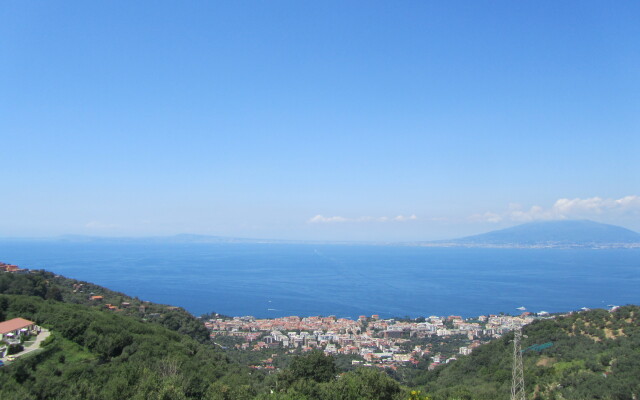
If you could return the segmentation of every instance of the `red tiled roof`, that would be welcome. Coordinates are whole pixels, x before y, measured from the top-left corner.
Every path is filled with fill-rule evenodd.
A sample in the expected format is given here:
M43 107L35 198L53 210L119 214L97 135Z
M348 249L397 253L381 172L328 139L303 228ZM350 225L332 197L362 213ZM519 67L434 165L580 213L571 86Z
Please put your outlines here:
M6 321L0 323L0 334L3 334L15 331L16 330L24 328L34 324L34 322L21 318L14 318L14 319Z

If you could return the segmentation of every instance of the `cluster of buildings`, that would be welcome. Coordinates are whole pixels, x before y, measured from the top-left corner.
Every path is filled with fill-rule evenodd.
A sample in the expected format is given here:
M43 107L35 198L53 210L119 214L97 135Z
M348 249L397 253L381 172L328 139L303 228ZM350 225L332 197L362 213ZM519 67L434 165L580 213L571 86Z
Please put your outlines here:
M119 307L115 305L108 303L104 304L104 307L109 310L114 311L120 311L124 308L129 308L132 304L128 302L121 302ZM92 302L99 303L103 301L104 300L104 296L100 295L93 295L93 292L89 297L88 299ZM77 284L78 285L82 286L84 284ZM75 285L74 283L74 289L76 286L76 284ZM75 288L74 291L75 293Z
M28 273L29 269L21 269L19 266L11 264L0 262L0 270L1 272L20 273Z
M416 364L426 356L430 357L432 367L454 360L456 355L432 354L432 347L429 339L434 338L443 341L454 337L463 339L467 345L457 348L457 353L466 355L470 353L485 340L502 336L506 332L519 328L533 321L535 317L527 312L519 316L497 315L482 316L470 319L464 319L460 316L441 317L435 316L413 320L380 319L376 314L370 317L361 316L356 320L332 317L309 317L303 318L296 316L268 319L257 319L252 316L210 319L204 322L214 340L219 336L230 336L242 339L242 343L235 345L237 349L243 350L284 349L290 352L320 349L326 354L356 355L353 364L374 365L394 368L409 363Z

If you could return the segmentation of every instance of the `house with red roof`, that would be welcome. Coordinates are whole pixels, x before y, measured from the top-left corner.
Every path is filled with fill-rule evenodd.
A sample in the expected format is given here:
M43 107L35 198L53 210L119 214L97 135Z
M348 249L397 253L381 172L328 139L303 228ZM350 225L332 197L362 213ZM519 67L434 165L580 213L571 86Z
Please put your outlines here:
M21 336L34 333L38 334L39 328L34 322L21 318L15 318L7 321L0 322L0 357L4 356L4 352L9 348L5 345L12 345L19 344Z
M24 333L30 333L35 332L37 328L34 322L21 318L15 318L7 321L0 322L0 339L11 338L16 337Z
M1 266L0 264L0 269L4 270L6 272L19 272L23 270L16 265L6 264L2 264Z

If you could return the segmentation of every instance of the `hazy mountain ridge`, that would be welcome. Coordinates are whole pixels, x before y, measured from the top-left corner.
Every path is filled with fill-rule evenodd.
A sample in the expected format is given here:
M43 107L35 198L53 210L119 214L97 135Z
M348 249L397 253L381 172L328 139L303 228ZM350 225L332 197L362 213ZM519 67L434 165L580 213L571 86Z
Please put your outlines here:
M545 221L525 223L517 226L452 240L428 242L424 245L437 246L498 247L640 247L640 233L618 226L600 223L588 220L563 220L561 221Z

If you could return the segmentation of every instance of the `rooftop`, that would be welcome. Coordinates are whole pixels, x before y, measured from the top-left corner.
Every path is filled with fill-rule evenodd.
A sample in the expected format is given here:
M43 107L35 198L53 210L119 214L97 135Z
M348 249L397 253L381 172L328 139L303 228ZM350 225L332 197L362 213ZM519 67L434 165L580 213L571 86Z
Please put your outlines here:
M15 318L10 320L6 321L0 323L0 334L3 334L15 331L16 330L28 327L34 324L34 322L21 318Z

